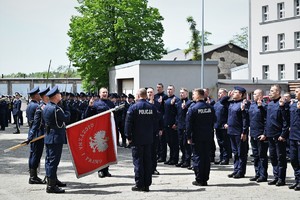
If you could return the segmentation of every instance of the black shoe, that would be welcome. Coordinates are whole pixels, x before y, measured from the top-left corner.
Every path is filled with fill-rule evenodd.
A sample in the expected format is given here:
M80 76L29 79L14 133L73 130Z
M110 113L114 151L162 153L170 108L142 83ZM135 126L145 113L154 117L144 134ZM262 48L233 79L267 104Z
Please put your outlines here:
M222 162L219 161L214 161L214 164L218 165Z
M188 163L183 163L181 166L181 168L187 168L191 165Z
M107 177L111 177L112 175L108 172L106 172L105 175Z
M144 191L146 189L142 187L133 186L131 189L133 190L131 191Z
M149 192L150 190L149 191L149 186L145 186L143 190L145 192Z
M152 174L155 175L159 175L160 173L156 170L154 170Z
M63 193L66 191L56 186L47 186L46 191L48 193Z
M278 186L284 186L285 185L285 181L279 180L278 181L276 184L276 186L280 187Z
M239 173L236 174L232 177L235 179L237 179L244 178L245 176Z
M229 161L223 160L220 162L220 165L228 165L229 163Z
M181 162L175 165L177 167L181 167L183 164L183 162Z
M100 171L99 173L98 171L98 177L100 178L104 178L105 176L104 172Z
M201 182L193 181L192 184L196 186L208 186L207 182Z
M179 163L175 161L171 161L167 164L170 165L175 165Z
M46 184L46 181L43 180L38 177L30 177L29 180L29 184Z
M213 157L211 157L210 160L210 162L214 163L215 162L215 158Z
M255 181L259 183L260 182L267 182L267 178L264 178L260 177Z
M269 183L268 181L268 185L276 185L276 184L278 181L278 179L275 179L271 180Z
M299 184L293 189L296 191L300 191L300 184Z
M190 166L186 168L189 170L193 170L193 166Z
M164 162L167 160L160 158L156 161L159 163Z
M16 131L14 132L12 133L14 134L20 134L20 131Z
M226 175L230 178L231 178L235 177L233 176L237 174L233 172L233 173Z
M56 186L61 187L66 187L67 185L66 184L62 182L57 179L56 182Z
M257 181L258 179L258 177L253 177L248 180L252 181Z
M299 183L294 183L294 184L289 186L288 188L290 189L294 189L298 184Z

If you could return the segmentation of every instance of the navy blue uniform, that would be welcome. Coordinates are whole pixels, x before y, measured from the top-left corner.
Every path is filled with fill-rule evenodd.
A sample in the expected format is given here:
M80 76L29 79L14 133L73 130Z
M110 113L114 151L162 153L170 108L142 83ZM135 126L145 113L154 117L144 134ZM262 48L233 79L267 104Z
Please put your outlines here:
M220 162L226 164L228 164L230 158L232 153L230 144L230 140L228 135L227 133L227 129L225 129L224 125L227 124L228 117L229 97L225 96L221 98L214 104L214 108L216 117L216 121L214 124L215 132L220 152Z
M166 135L164 132L163 134L159 136L159 141L157 149L158 149L158 162L162 162L166 161L167 151L167 142ZM157 109L161 114L162 117L164 114L164 103L167 98L168 98L166 94L163 91L162 93L158 93L154 95L154 100L158 102L158 101L161 97L162 101L161 100L160 105Z
M137 103L131 106L130 107L127 113L125 125L125 133L127 138L132 141L132 154L134 167L136 187L141 188L146 188L150 186L152 182L152 169L151 148L158 121L157 114L155 107L144 99L140 99Z
M100 99L95 101L94 100L93 106L88 106L85 116L88 117L98 114L113 108L115 107L114 103L108 99ZM104 176L110 176L109 171L109 166L98 171L98 173L102 172Z
M195 173L197 183L205 184L209 180L210 166L210 158L209 154L210 150L213 131L213 126L215 119L215 115L213 107L201 100L193 104L188 110L186 118L186 126L187 138L192 140L193 164L194 171Z
M285 183L287 163L286 156L286 142L280 141L278 139L281 135L284 139L288 137L288 121L286 120L287 114L284 106L281 107L279 104L279 98L268 103L267 116L266 120L265 135L267 136L269 143L269 154L273 168L274 179Z
M0 99L0 122L1 130L5 130L6 122L7 121L6 118L7 112L6 114L7 104L5 99Z
M258 106L256 102L252 102L248 110L250 123L250 135L251 139L250 140L252 148L252 152L254 159L255 177L256 179L260 178L262 180L267 180L268 175L267 171L268 165L268 158L267 154L268 148L268 140L261 141L258 137L264 134L265 125L266 119L267 105L263 102L261 106Z
M179 155L179 150L178 135L177 130L172 128L173 126L177 124L177 109L176 104L178 103L179 99L179 98L174 95L169 97L165 100L164 109L164 114L163 118L164 122L164 134L166 134L167 143L169 147L170 151L170 157L166 164L170 164L174 165L178 163ZM175 100L174 104L170 103L175 96Z
M189 166L190 166L191 158L191 144L190 146L187 142L186 125L186 114L188 110L188 109L192 103L188 98L186 98L178 101L177 106L177 125L178 137L179 145L182 155L180 165ZM182 109L182 104L184 100L185 102L185 107L186 108Z
M228 111L228 134L230 138L231 146L234 157L234 169L233 173L237 178L244 177L245 173L246 173L247 155L248 148L247 143L248 143L246 138L246 142L241 139L241 135L244 134L248 136L249 128L248 113L247 115L246 110L241 110L241 104L243 100L243 99L237 101L233 101L230 105Z
M21 108L21 103L22 103L20 99L15 99L13 102L13 108L12 112L13 114L14 122L16 125L16 133L20 133L19 116L20 118Z
M43 118L45 122L46 128L46 132L44 140L46 147L46 162L45 160L46 176L50 179L57 180L57 168L59 164L61 157L63 145L67 143L66 138L66 128L65 124L70 121L70 113L67 109L64 111L56 104L50 101L44 108L43 114Z
M40 162L40 157L41 159L44 143L43 139L38 141L30 144L30 148L29 165L29 169L37 169ZM28 136L28 140L30 141L34 138L34 134L31 130L32 127L34 122L35 114L40 103L34 100L31 100L26 110L26 114L29 127Z
M297 105L298 101L295 101L290 107L290 137L289 135L290 143L290 154L291 164L294 170L295 181L299 188L300 186L300 109L297 108Z

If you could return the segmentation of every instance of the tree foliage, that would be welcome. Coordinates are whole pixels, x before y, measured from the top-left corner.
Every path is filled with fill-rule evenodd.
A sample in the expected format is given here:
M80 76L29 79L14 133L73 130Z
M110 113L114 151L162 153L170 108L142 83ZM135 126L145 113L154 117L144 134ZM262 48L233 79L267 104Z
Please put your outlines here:
M83 81L83 88L90 89L92 84L95 88L108 87L108 75L109 69L113 66L137 60L146 60L150 59L155 60L160 59L162 55L166 53L162 37L164 30L161 22L163 18L159 13L158 9L147 6L148 0L83 0L78 1L80 5L76 8L80 15L72 17L68 34L71 39L68 51L69 58L74 64L77 67Z
M239 30L241 30L241 33L235 34L231 40L228 42L230 42L245 49L248 49L248 27L243 27Z
M49 78L76 78L80 77L77 71L74 67L73 67L62 65L57 68L57 69L49 71ZM27 77L34 78L47 78L48 71L43 71L41 72L36 72L30 73L28 74L19 72L6 75L3 77L10 78L29 78Z
M192 60L199 60L201 59L201 55L200 48L202 45L202 32L200 35L200 31L196 29L196 23L192 16L188 16L190 17L187 17L187 22L189 23L190 27L191 28L189 28L192 34L191 41L188 42L189 48L184 50L185 55L186 55L191 52L193 53ZM211 33L207 31L204 31L204 46L211 45L213 45L212 44L208 42L208 36L212 34Z

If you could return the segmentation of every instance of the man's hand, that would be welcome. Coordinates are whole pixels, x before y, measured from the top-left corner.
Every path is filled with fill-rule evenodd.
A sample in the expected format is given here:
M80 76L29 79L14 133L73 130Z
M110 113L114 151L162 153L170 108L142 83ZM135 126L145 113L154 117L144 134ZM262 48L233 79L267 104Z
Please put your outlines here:
M262 106L262 99L260 97L257 101L257 103L258 107Z
M284 98L280 98L279 103L280 106L284 106L285 100Z
M171 105L174 105L176 100L176 97L174 96L171 101Z
M162 103L162 96L160 96L158 100L159 103Z
M92 107L94 103L94 99L92 97L89 102L89 106Z
M27 146L30 142L30 140L26 139L25 141L21 142L21 144L26 144Z
M297 108L300 109L300 101L298 101L297 104Z
M228 124L224 124L224 128L227 129L228 129Z
M188 139L187 142L188 144L192 144L192 140L190 139Z
M163 131L161 130L159 130L159 136L163 135Z
M186 108L186 103L184 99L181 106L183 110L184 109Z
M242 133L241 135L241 139L244 143L246 141L247 137L247 135Z
M278 138L278 141L285 142L287 140L281 136Z
M174 124L172 127L172 129L176 130L177 128L178 127Z
M266 140L266 136L265 135L262 135L258 136L258 138L261 142L262 141Z

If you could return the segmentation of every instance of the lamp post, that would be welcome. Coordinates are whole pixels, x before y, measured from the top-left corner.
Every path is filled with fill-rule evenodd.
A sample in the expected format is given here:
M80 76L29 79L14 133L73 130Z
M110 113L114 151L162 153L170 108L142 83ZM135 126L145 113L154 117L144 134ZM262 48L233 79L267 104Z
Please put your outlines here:
M201 41L202 45L201 54L201 74L200 79L201 77L201 82L200 84L201 88L204 88L204 0L202 0L202 34Z

